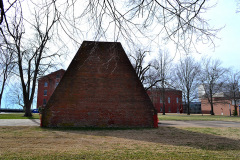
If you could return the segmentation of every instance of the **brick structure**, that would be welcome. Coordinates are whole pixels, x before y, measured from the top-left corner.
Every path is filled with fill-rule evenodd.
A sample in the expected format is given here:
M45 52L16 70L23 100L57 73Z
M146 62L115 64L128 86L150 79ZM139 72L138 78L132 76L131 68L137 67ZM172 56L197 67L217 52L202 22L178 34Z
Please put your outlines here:
M38 79L38 86L37 103L37 109L40 106L46 106L47 103L53 93L55 89L58 85L61 79L65 72L66 71L62 69L57 71L56 71L49 74Z
M168 88L166 88L165 91L165 113L178 113L182 112L182 91ZM158 88L154 88L152 89L147 91L148 94L154 105L154 106L158 113L162 113L163 112L162 107L163 109L163 102L161 94L162 90L163 89Z
M153 105L136 74L127 56L120 43L116 42L98 42L84 41L71 63L58 86L48 102L44 110L42 120L42 126L45 127L157 127L157 115Z
M222 115L229 116L230 114L232 115L234 111L234 104L232 104L232 100L227 99L229 98L223 97L214 97L213 100L214 104L213 106L213 110L215 115ZM210 114L211 112L211 108L210 104L207 99L208 98L202 98L201 101L201 109L203 114ZM239 107L237 107L237 111L239 115Z

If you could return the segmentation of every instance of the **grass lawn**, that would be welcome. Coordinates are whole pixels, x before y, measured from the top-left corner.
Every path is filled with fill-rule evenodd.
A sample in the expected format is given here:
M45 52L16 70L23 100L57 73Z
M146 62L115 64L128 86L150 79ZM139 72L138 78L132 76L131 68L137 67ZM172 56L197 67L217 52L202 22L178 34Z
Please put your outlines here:
M90 130L76 129L72 130L46 129L38 127L0 127L0 159L53 159L108 159L159 159L210 159L214 160L219 159L239 159L240 151L240 128L187 128L161 127L157 129L142 129L114 130Z
M209 115L193 114L189 115L183 114L165 114L167 115L158 114L158 116L159 120L163 121L165 120L188 121L229 121L240 122L240 117L234 116L219 116L213 115L215 116Z
M39 114L37 113L33 113L33 117L27 118L29 117L24 117L24 115L23 117L24 113L8 113L10 114L7 113L5 114L0 114L0 119L39 119Z

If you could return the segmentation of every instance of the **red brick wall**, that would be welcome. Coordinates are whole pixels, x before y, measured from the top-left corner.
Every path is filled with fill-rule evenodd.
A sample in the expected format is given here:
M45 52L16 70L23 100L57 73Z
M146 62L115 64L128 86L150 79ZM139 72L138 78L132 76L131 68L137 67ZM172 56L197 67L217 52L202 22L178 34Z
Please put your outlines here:
M231 114L233 114L234 109L234 105L231 104L231 101L223 98L214 98L213 101L214 99L213 103L214 101L213 110L215 115L230 115L230 111L231 110ZM210 103L207 102L209 101L205 98L203 99L202 97L201 102L201 109L203 114L210 114L211 108ZM237 111L239 114L239 108L237 107L238 108ZM230 103L230 109L229 111L229 105Z
M38 79L38 86L37 103L37 109L40 106L44 106L44 100L45 98L46 102L48 102L56 87L56 83L58 82L59 83L62 77L65 72L66 71L62 69L60 70L59 70L48 75L42 77ZM47 90L47 95L44 95L44 90ZM44 83L47 82L47 87L44 86ZM57 76L58 74L59 76L59 77Z
M180 113L180 109L182 108L182 92L178 90L172 90L166 89L165 94L165 113ZM159 89L153 89L155 90L151 90L147 91L148 94L154 105L154 106L158 113L162 113L163 103L160 102L161 92L161 90ZM170 98L170 103L168 103L168 98ZM178 99L178 104L177 101L177 97Z
M106 42L92 42L84 41L76 55L73 59L70 65L48 103L44 111L43 116L42 125L45 127L154 127L154 116L156 113L150 99L145 91L125 53L120 43Z

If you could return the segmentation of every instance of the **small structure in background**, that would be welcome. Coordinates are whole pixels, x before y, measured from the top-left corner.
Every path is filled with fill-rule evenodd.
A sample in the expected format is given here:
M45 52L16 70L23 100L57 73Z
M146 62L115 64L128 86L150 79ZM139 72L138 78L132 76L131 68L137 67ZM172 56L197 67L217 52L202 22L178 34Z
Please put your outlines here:
M202 114L201 109L201 102L191 102L190 105L190 114ZM183 113L187 113L187 106L184 102L183 105Z
M59 70L58 70L49 74L38 79L38 86L37 103L37 109L40 105L41 106L45 107L48 101L53 93L55 89L58 85L65 72L65 70L61 69Z
M43 127L158 127L157 113L153 105L142 84L136 74L125 52L122 47L121 43L115 42L102 42L84 41L68 68L44 109L43 111L42 124Z
M165 108L165 113L182 113L183 108L182 103L182 91L169 88L165 88ZM163 111L163 102L162 89L160 88L153 88L147 91L147 92L149 96L152 101L154 106L158 113L162 113Z

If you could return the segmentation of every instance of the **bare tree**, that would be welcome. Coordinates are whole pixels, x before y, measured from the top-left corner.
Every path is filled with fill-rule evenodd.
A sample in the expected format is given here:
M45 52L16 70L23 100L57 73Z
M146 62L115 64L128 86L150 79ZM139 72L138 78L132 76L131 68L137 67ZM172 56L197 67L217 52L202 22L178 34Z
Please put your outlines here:
M149 51L143 51L139 49L134 55L130 55L130 59L132 60L132 64L136 73L139 78L139 79L145 88L145 90L148 90L154 86L156 86L158 82L162 81L158 79L157 71L155 67L152 65L153 61L149 61L147 64L146 59L147 53L149 53Z
M200 79L203 86L204 92L204 97L207 98L208 101L211 107L211 115L214 115L214 111L213 107L214 103L213 98L214 94L215 94L221 91L221 89L224 85L225 82L224 75L226 72L228 70L222 67L221 66L221 61L212 59L210 58L204 58L202 62L202 66L201 75Z
M15 74L20 78L22 94L24 104L24 108L25 112L24 116L32 116L31 111L31 107L34 97L37 80L37 77L42 74L55 63L53 58L59 54L57 53L47 53L48 49L48 44L53 36L54 30L54 26L59 19L59 15L49 10L47 6L47 2L43 2L42 6L38 4L32 6L34 10L32 19L24 18L24 15L22 11L22 5L20 1L17 1L11 8L15 10L13 17L9 17L10 23L6 23L7 33L11 37L7 42L13 44L10 46L16 56L17 67L17 71ZM24 27L26 26L31 26L28 28ZM9 19L4 19L7 21Z
M161 82L160 81L159 86L161 89L161 94L160 98L162 99L163 105L163 115L165 115L165 96L166 86L167 88L170 84L172 71L172 62L173 60L170 55L168 51L166 50L160 50L159 53L158 57L154 64L154 65L158 72L158 78Z
M4 12L3 0L0 0L0 7L1 11L0 20L0 24L3 22Z
M146 58L146 54L150 51L143 51L139 49L135 54L136 55L130 55L131 60L132 58L132 63L135 71L136 71L137 76L138 76L140 81L143 83L145 80L145 76L147 71L150 69L151 65L152 64L148 63L146 64L145 60Z
M145 88L145 90L147 90L151 89L155 87L155 88L159 86L159 82L160 84L162 80L160 78L158 74L158 70L154 67L151 67L146 73L144 84Z
M52 1L55 11L61 15L60 23L59 23L66 35L68 35L71 39L77 43L83 39L85 34L87 33L88 37L92 35L91 39L97 40L101 39L117 41L123 39L128 41L128 43L133 43L141 41L139 38L144 37L155 43L159 43L159 39L166 41L173 41L178 49L188 52L190 48L195 48L197 42L208 42L212 44L218 30L210 27L206 19L202 18L201 14L205 12L210 8L211 8L205 0L198 0L180 1L176 0L172 1L166 0L127 0L123 1L105 0L72 1L68 0L63 1L56 0ZM80 5L83 9L78 9Z
M16 4L17 0L11 1L7 1L7 6L6 4L7 8L5 8L3 1L4 0L0 0L0 12L1 10L0 15L0 26L4 20L5 19L6 21L6 13L14 4L15 2ZM7 21L4 22L7 23Z
M238 102L240 98L240 94L239 90L240 86L239 87L240 83L240 72L238 71L234 71L232 70L228 72L228 76L227 85L226 83L227 90L229 93L228 95L229 99L233 101L234 107L234 111L233 115L237 116L238 115L237 110L237 102Z
M7 39L3 33L2 28L0 31L2 39L0 39L1 44L0 45L0 84L1 89L0 92L0 110L1 108L1 104L4 91L5 87L8 83L9 82L9 78L12 76L12 72L15 65L14 60L14 56L13 51L9 48L9 44L5 43L7 42Z
M195 92L199 84L199 79L198 79L200 72L200 66L198 62L196 62L194 58L187 56L184 59L180 60L180 63L176 65L175 72L177 78L176 79L177 85L180 90L182 90L184 96L183 97L185 100L186 105L187 103L187 114L190 115L190 104L193 99L197 98Z

